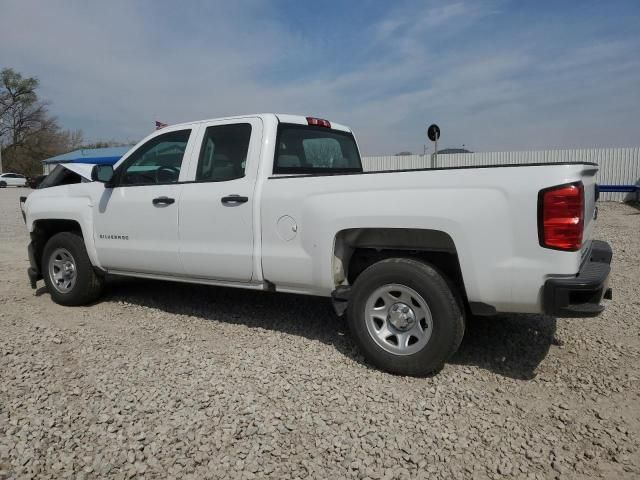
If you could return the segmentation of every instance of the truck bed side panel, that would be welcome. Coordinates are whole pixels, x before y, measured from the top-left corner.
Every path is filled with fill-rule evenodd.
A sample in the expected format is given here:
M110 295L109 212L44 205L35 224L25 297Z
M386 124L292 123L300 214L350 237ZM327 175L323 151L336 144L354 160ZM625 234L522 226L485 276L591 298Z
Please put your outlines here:
M594 167L581 164L559 164L539 166L420 171L354 175L274 177L264 181L261 206L263 275L279 289L327 296L335 287L331 267L335 236L341 230L349 228L413 228L437 230L447 233L454 241L459 259L468 299L493 305L499 311L539 312L541 308L541 287L548 276L574 275L580 268L580 252L560 252L539 247L537 229L537 195L540 190L550 186L582 180L585 172ZM283 237L283 219L286 215L290 226L295 224L295 235Z

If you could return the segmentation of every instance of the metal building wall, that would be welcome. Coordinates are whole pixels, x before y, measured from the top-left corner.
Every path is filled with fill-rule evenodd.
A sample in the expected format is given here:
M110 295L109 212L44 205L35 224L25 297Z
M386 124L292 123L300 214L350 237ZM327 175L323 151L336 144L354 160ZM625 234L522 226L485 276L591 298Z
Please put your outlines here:
M486 152L438 155L436 167L446 167L534 163L553 163L569 161L584 161L597 163L600 168L597 177L597 182L601 184L640 184L640 146L631 148L606 148L505 152ZM412 155L410 156L375 156L363 157L363 166L365 171L431 168L431 156ZM615 193L602 193L601 200L623 201L637 199L637 194Z

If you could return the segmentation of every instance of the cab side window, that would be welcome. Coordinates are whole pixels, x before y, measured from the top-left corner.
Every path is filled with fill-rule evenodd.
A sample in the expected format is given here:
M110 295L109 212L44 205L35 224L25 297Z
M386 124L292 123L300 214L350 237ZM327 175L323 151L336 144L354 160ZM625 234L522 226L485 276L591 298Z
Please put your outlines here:
M191 132L191 129L170 132L155 137L137 149L125 162L119 169L119 185L148 185L177 183L182 165L185 152Z
M204 136L196 172L196 181L204 182L211 181L227 181L244 177L251 133L251 125L247 123L233 124L208 127Z

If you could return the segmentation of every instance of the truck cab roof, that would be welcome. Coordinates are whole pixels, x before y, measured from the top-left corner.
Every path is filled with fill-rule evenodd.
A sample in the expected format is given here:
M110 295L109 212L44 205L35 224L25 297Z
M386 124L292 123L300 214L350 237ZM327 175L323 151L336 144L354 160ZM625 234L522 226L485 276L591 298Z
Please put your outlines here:
M308 118L319 118L310 116L275 113L259 113L255 114L239 115L235 116L214 118L171 125L171 127L185 126L194 125L207 122L216 121L223 121L240 120L248 118L257 118L274 120L280 123L284 123L306 125L310 124ZM332 129L352 133L352 130L346 126L329 120Z

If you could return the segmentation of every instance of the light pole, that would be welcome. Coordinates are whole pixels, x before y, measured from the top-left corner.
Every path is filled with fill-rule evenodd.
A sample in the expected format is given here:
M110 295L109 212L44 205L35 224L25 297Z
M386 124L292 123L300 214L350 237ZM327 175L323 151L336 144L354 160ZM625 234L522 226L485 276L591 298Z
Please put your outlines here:
M430 140L434 142L434 153L431 160L431 168L437 168L437 142L440 136L440 129L437 124L433 124L428 127L427 131L427 135Z

